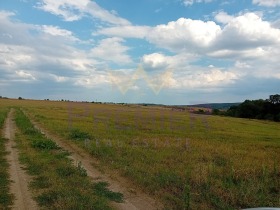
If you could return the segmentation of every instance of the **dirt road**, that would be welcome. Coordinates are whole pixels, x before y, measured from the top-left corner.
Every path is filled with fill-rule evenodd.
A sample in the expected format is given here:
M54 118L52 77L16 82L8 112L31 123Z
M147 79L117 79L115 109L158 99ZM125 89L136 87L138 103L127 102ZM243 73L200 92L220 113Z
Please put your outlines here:
M124 210L152 210L163 209L163 206L157 201L153 199L149 196L138 190L133 186L131 182L130 182L124 178L112 173L112 175L108 174L104 174L97 170L93 165L98 161L96 160L81 148L71 142L61 138L53 133L50 132L37 122L34 121L33 117L29 114L25 112L25 113L29 118L35 127L43 133L47 137L55 141L58 145L71 153L70 158L73 159L74 163L81 163L84 169L86 170L89 177L96 181L103 181L108 182L110 186L108 188L113 191L122 193L124 196L124 203L112 203L112 206L117 209Z
M22 168L22 166L19 161L19 156L15 141L15 130L16 128L13 119L14 110L12 109L9 113L4 126L4 137L8 139L8 141L6 145L6 149L8 153L7 158L7 160L10 166L9 165L9 170L10 178L12 181L10 189L10 191L15 197L14 203L11 209L30 210L38 209L38 208L35 202L32 198L31 194L28 189L28 182L30 179L29 177Z

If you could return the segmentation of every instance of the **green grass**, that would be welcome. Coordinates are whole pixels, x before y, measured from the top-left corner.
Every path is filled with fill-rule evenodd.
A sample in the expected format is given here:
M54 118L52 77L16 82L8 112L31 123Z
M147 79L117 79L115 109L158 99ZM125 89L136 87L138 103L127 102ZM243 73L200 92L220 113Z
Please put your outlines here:
M272 122L212 116L205 118L201 116L191 116L187 113L153 108L115 106L111 105L90 105L89 112L85 114L85 105L75 105L71 113L77 114L74 117L70 116L63 104L50 103L48 107L26 108L35 113L45 117L38 118L47 128L67 138L73 129L92 137L85 145L82 137L74 142L100 160L100 167L104 170L117 170L124 176L133 181L135 185L161 199L167 209L234 209L263 206L280 206L280 178L280 124ZM69 131L69 124L66 120L71 120L71 128Z
M21 111L17 110L16 115L16 123L20 131L16 136L16 139L20 153L20 161L25 166L28 173L32 176L32 180L29 186L31 189L36 201L42 209L98 209L102 210L111 209L109 202L110 200L115 201L115 197L105 196L95 190L96 183L93 183L87 175L85 170L79 162L75 167L68 157L68 153L64 151L51 140L46 138L37 130L33 126L29 120ZM115 195L115 193L108 191L109 195Z
M8 109L2 109L1 107L0 112L0 190L0 209L9 209L9 206L12 204L13 200L13 194L12 196L9 192L10 179L9 181L8 167L9 167L8 163L6 159L7 152L5 150L5 144L7 140L3 138L2 137L1 129L3 128L3 125L8 112Z
M274 122L213 116L207 117L191 115L186 112L178 112L170 109L130 106L73 103L26 101L19 101L19 105L35 116L46 128L68 140L70 144L75 143L100 161L98 167L102 170L120 174L134 183L135 187L145 191L151 195L160 199L167 209L237 209L249 207L269 206L274 207L280 206L280 124ZM73 129L91 136L87 141L82 138L74 139L69 137Z

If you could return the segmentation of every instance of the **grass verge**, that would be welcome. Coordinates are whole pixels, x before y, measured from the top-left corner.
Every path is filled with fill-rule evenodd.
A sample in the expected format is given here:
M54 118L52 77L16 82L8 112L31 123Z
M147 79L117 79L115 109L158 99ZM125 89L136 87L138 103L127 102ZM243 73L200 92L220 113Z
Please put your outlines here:
M0 112L0 190L0 209L9 209L9 207L12 203L13 197L13 195L9 193L9 182L10 184L8 169L9 166L7 161L5 157L7 154L6 150L5 149L5 144L7 140L8 139L2 138L1 128L2 130L4 123L4 122L8 112L8 109L1 109Z
M78 163L74 166L68 156L69 154L56 145L52 140L46 138L37 130L33 126L27 117L19 110L16 111L16 123L20 131L17 135L16 138L20 153L20 160L26 167L27 172L34 178L29 185L35 198L40 207L44 209L98 209L102 210L111 209L109 205L109 200L122 202L122 199L115 199L118 198L122 198L121 194L109 191L105 186L102 188L97 188L95 187L101 184L96 183L92 183L82 166Z

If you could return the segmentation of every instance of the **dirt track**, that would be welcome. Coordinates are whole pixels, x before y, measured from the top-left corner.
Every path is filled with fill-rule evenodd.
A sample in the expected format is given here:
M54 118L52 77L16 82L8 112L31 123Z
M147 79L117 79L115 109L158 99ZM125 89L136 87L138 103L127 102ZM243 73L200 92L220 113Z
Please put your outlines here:
M43 133L47 137L51 139L57 143L61 147L71 153L70 157L76 164L80 162L85 170L86 170L89 177L96 181L104 181L110 183L109 189L115 192L121 192L124 196L124 203L112 203L112 206L118 209L123 210L152 210L163 209L163 205L153 199L149 196L135 189L132 184L123 178L115 174L113 175L106 175L102 173L92 166L97 162L92 156L91 156L82 149L77 146L77 145L69 143L65 140L50 132L37 122L36 123L31 116L25 112L25 113L29 118L35 127Z
M9 113L4 126L4 137L8 139L8 141L6 145L6 149L8 153L7 158L7 160L10 166L9 169L10 178L12 181L10 189L10 191L15 197L14 203L11 209L30 210L38 209L38 208L35 202L32 198L31 194L28 189L28 185L29 177L22 168L22 166L19 162L19 156L15 141L15 130L16 128L13 119L14 110L11 110Z

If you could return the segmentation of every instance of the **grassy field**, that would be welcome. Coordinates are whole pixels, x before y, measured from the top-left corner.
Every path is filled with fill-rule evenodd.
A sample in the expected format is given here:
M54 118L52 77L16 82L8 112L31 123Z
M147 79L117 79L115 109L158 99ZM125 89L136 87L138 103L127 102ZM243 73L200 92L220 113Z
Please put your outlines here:
M5 119L7 115L8 109L5 107L0 107L0 190L0 209L8 209L9 205L13 204L12 203L13 196L9 193L9 183L10 183L9 179L8 168L8 164L5 158L6 154L7 154L5 151L5 144L7 140L2 137L2 133L1 130L3 127Z
M280 206L280 124L273 122L213 116L191 115L189 113L156 107L148 107L113 105L91 104L59 102L16 100L1 100L2 106L15 106L22 107L30 113L47 128L83 148L100 161L99 168L103 170L115 171L131 180L137 187L160 199L168 209L237 209L249 207L268 206Z
M33 126L28 119L19 109L16 114L16 123L21 132L16 135L17 144L20 152L20 160L30 175L32 175L32 179L30 186L37 202L42 209L101 209L99 210L111 209L108 204L108 199L113 200L118 202L122 202L122 194L111 192L106 187L106 183L100 182L92 183L88 177L86 171L78 164L74 167L71 161L67 158L69 154L57 146L56 143L51 140L46 138L37 130Z

